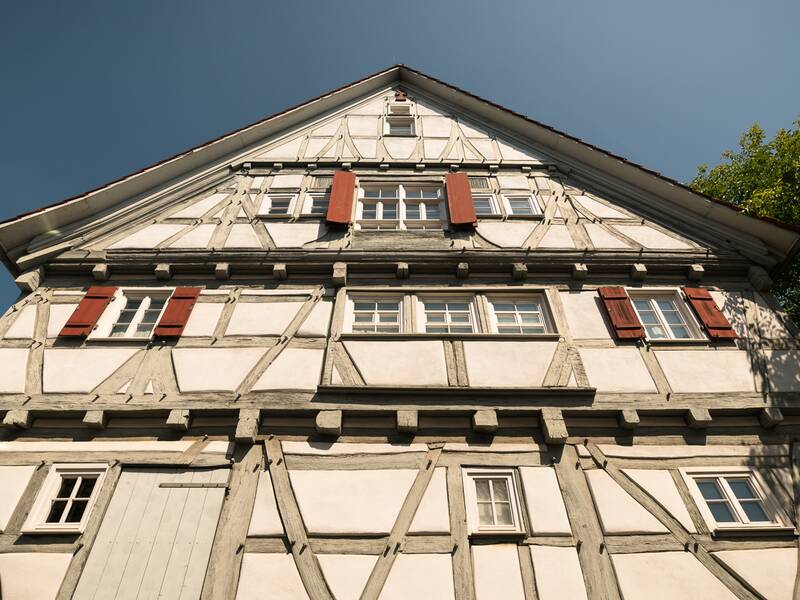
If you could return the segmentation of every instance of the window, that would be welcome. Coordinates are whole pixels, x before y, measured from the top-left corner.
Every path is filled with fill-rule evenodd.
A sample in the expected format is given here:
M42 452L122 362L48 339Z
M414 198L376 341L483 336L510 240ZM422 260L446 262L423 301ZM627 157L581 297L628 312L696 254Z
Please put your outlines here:
M90 335L89 339L108 338L129 339L134 338L149 339L161 317L172 291L122 288L117 290L111 302L98 320L97 327Z
M499 297L490 297L490 303L492 310L495 332L502 334L542 334L551 332L549 318L545 311L543 297L530 297L526 299L518 299Z
M386 123L385 134L392 136L415 136L415 124L413 116L386 116Z
M763 490L767 488L761 484L755 472L747 468L736 467L722 470L702 469L692 469L682 470L683 475L687 479L693 496L708 525L713 529L769 528L782 527L787 523L774 504L765 497Z
M540 207L534 198L529 194L509 194L504 196L509 210L509 215L516 216L537 216L542 214Z
M467 469L465 473L465 492L470 533L522 533L524 529L519 502L515 474L513 470L497 469Z
M264 195L258 214L260 216L281 216L285 217L291 215L291 208L295 195L290 193L283 194L279 193L270 193Z
M494 215L499 214L493 194L473 194L473 203L477 216Z
M107 466L95 464L55 464L51 468L36 499L23 529L24 533L79 533L83 531L105 475Z
M401 307L403 302L399 299L383 298L376 299L355 299L353 303L353 316L352 331L359 333L397 333L401 332L402 316Z
M651 294L635 292L631 294L632 303L646 331L648 339L702 339L703 337L699 327L683 301L675 292L669 293Z
M307 194L307 200L305 206L304 214L323 215L327 213L329 202L329 194L326 192L311 192Z
M363 187L359 201L358 224L361 229L442 229L444 212L441 187L405 185L373 185Z
M486 191L490 191L491 189L488 177L469 177L469 185L472 190Z
M433 298L423 299L425 329L425 333L471 333L475 332L472 300L468 298L451 299Z

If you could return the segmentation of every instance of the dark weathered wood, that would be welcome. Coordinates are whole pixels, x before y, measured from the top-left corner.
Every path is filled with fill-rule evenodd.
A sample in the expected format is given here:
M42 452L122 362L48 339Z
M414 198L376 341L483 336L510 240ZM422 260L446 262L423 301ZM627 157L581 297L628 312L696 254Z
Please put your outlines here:
M453 573L455 588L455 600L475 600L474 580L466 517L466 511L462 471L459 465L447 465L447 489L450 506L450 527L452 539L452 555Z

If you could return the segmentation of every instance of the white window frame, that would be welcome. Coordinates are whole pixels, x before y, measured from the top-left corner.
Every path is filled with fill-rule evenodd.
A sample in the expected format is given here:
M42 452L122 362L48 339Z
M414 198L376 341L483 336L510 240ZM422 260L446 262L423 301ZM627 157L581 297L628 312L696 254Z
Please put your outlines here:
M380 335L398 335L406 332L406 319L404 318L405 308L408 297L403 294L383 294L357 293L347 294L346 303L345 318L343 324L343 332L352 334L369 336ZM355 303L360 301L373 302L392 302L397 301L399 305L399 332L363 331L354 331L355 319Z
M463 478L468 528L471 535L526 535L526 526L523 515L519 481L516 468L495 468L465 467L463 471ZM512 525L481 525L479 519L477 495L475 481L482 478L503 479L507 481L512 518L514 522Z
M679 470L699 511L710 530L717 533L744 531L763 531L792 529L791 523L783 512L774 498L767 493L769 489L758 471L749 467L692 467ZM709 508L697 484L697 480L714 479L722 481L722 485L718 485L722 490L732 511L739 521L734 523L718 523ZM750 522L736 497L729 488L725 478L734 478L747 479L758 498L764 511L771 520L768 522Z
M163 315L174 291L172 288L117 288L111 301L98 320L97 325L86 339L92 340L129 341L136 340L152 340L155 329ZM140 324L149 305L149 301L141 304L131 321L125 336L111 336L112 331L127 303L127 299L143 297L150 298L155 296L164 298L164 304L154 322L153 327L148 336L137 336L131 335L136 332L136 327Z
M25 523L22 528L22 532L28 534L69 534L82 533L94 508L108 469L108 465L103 463L65 463L52 465L39 491ZM50 511L52 501L60 488L62 476L91 476L97 478L86 508L79 523L47 523L46 519Z
M653 342L672 341L682 342L687 341L708 341L693 311L688 305L681 293L677 289L637 288L626 290L631 301L632 306L645 332L646 339ZM667 298L672 301L683 321L690 335L688 338L678 338L674 336L672 329L668 324L661 309L654 301L659 298ZM654 313L659 322L659 326L667 333L666 337L656 338L651 336L635 303L636 299L645 299L649 300Z
M311 190L306 192L303 207L302 216L323 216L327 214L327 209L330 204L330 192L319 190L320 191ZM326 209L320 212L312 210L314 201L316 198L322 198L326 200Z
M554 323L550 313L546 295L543 293L533 293L522 295L505 295L502 293L494 293L488 292L486 297L489 310L490 322L492 333L514 337L522 335L551 335L556 333ZM540 333L508 333L500 332L495 309L495 301L500 302L523 303L538 303L542 317L544 331ZM523 326L519 323L520 328ZM515 314L520 314L515 311Z
M477 197L488 198L491 213L481 213L476 210L476 217L481 218L496 216L501 216L501 214L495 194L491 191L483 191L477 192L472 189L473 206L476 198Z
M293 191L280 191L276 190L265 193L257 210L257 216L261 218L280 219L287 219L293 216L295 206L297 201L298 193ZM272 205L273 197L284 199L288 196L289 202L286 213L270 213Z
M484 333L484 329L481 322L479 312L477 306L477 300L476 293L450 294L443 294L435 292L425 292L417 294L416 308L416 316L417 332L423 334L434 336L441 335L472 335ZM425 307L426 301L433 302L459 302L468 304L472 327L472 332L466 333L458 332L454 333L446 332L427 332L427 313ZM442 324L432 324L435 326L447 326L449 330L451 325L459 326L458 322L454 324L449 322Z
M356 213L356 227L361 230L422 230L443 230L448 224L444 196L441 184L423 182L419 183L409 182L404 183L390 182L368 182L359 186ZM406 208L408 203L423 204L430 203L424 199L407 199L406 194L407 189L420 188L436 190L437 194L436 202L439 206L439 219L408 219ZM366 191L374 188L396 188L397 219L383 219L383 200L366 199ZM363 218L364 210L364 205L373 203L377 206L375 219L367 219Z
M413 114L404 115L396 114L387 114L384 118L384 135L392 137L416 137L417 133L416 120ZM399 123L401 122L410 124L410 133L393 133L391 130L391 125L395 123Z
M518 192L514 191L505 191L501 193L508 218L543 218L543 210L537 199L536 195L528 191L522 190ZM531 214L518 214L513 211L511 204L511 198L516 199L525 198L527 199L532 212Z

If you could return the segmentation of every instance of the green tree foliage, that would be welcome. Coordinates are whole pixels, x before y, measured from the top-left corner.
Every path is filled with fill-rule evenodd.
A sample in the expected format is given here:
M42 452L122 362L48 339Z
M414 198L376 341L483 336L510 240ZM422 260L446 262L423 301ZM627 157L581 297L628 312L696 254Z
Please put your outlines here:
M771 141L765 141L765 133L758 124L754 124L740 139L738 151L725 151L722 155L723 163L711 169L706 165L701 165L694 180L689 184L694 190L725 201L740 207L748 214L777 219L786 223L800 225L800 118L788 129L780 129ZM777 279L773 291L796 323L800 323L800 257L796 257Z

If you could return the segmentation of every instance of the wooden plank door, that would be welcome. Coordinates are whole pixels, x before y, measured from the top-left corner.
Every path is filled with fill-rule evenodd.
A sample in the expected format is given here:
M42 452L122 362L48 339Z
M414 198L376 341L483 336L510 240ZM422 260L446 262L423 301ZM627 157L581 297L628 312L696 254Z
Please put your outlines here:
M230 471L223 469L130 468L122 472L72 600L186 600L199 599L225 492L225 487Z

